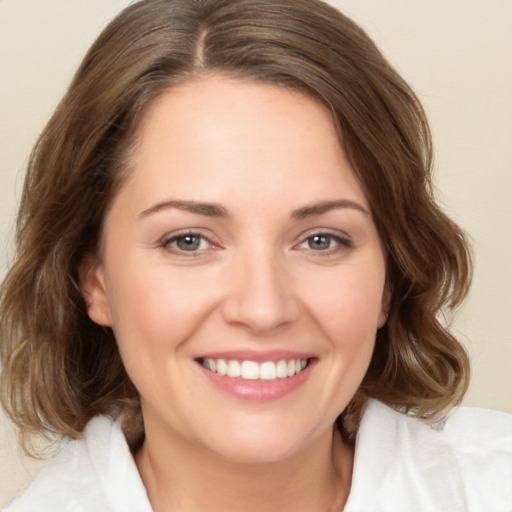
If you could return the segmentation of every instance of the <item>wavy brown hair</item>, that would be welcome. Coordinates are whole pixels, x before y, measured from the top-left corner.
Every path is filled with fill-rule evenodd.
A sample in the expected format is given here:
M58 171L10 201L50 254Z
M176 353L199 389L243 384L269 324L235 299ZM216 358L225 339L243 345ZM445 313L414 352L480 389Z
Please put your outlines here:
M318 0L143 0L127 8L104 30L85 57L68 90L36 144L29 162L17 222L15 259L1 287L1 317L2 405L23 433L47 432L77 438L92 415L113 414L130 404L138 409L138 394L125 372L112 331L90 321L78 284L77 265L96 251L106 210L127 173L137 125L150 104L170 86L210 73L290 88L312 96L328 106L339 131L340 139L369 201L386 254L388 283L391 293L388 322L378 331L374 356L359 391L341 417L342 430L355 420L364 397L370 397L433 422L461 399L467 387L469 368L466 352L440 321L439 314L458 306L469 289L471 260L463 232L440 210L433 196L431 137L422 107L411 89L392 68L363 30L344 15Z

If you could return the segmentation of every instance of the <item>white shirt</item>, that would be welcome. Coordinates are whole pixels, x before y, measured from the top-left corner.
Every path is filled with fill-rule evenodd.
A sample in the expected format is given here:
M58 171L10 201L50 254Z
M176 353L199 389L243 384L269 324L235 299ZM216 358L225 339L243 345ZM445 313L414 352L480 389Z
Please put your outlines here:
M452 412L442 430L436 430L415 419L399 413L377 401L370 400L365 410L357 437L352 487L344 512L512 512L512 415L501 412L475 408L461 408ZM66 443L58 455L41 471L23 494L8 505L3 512L152 512L146 492L119 424L102 415L92 419L85 429L83 439Z

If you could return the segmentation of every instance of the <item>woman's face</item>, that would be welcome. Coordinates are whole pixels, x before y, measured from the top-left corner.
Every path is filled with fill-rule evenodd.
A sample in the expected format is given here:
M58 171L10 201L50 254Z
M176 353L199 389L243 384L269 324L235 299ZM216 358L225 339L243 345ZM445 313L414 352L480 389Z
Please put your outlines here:
M329 111L309 97L275 86L209 77L168 90L148 111L140 128L131 174L113 201L105 220L99 260L86 268L82 285L93 321L112 326L127 371L140 394L148 439L153 432L238 461L280 460L332 436L332 424L356 391L369 365L377 329L385 322L385 258L368 203L342 149Z

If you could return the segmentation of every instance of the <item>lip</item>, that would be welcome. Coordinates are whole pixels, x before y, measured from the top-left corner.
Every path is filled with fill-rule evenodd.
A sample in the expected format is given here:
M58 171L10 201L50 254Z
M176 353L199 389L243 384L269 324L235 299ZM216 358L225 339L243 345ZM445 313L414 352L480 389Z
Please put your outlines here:
M242 350L243 351L213 352L202 355L195 360L198 368L211 385L222 391L239 399L258 402L266 402L280 399L293 392L303 385L308 379L318 359L309 354L287 351L258 352ZM308 359L308 365L299 373L291 377L271 381L255 380L247 380L226 376L222 376L203 367L200 362L202 358L233 360L243 361L248 360L260 363L267 361L273 361L297 359Z

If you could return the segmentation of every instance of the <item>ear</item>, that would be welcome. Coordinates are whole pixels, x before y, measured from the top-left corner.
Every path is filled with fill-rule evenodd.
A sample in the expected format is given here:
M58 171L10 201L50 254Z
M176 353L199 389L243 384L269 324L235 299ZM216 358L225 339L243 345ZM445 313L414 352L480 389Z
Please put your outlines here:
M391 289L389 283L386 283L384 289L382 298L381 311L378 320L378 329L382 328L385 324L388 318L392 294Z
M87 258L81 261L78 268L79 285L80 290L86 304L88 314L91 320L97 324L104 326L112 326L110 307L106 291L104 273L104 268L101 263L95 258Z

